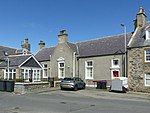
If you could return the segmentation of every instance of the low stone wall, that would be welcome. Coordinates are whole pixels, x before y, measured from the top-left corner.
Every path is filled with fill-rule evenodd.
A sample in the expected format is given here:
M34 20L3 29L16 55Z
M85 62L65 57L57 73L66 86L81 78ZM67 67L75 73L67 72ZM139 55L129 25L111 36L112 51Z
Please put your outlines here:
M32 91L40 89L40 90L44 89L49 88L49 83L47 82L37 82L35 83L15 83L14 90L15 93L25 93L32 92Z

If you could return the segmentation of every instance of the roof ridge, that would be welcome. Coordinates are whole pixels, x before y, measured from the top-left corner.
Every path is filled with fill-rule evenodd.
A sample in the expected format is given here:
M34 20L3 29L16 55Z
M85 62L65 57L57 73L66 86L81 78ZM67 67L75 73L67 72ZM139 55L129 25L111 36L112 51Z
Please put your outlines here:
M13 49L17 50L17 48L10 47L6 46L0 46L1 47L10 48L8 49Z
M118 35L114 35L103 37L97 38L89 40L82 41L80 42L76 42L76 44L82 43L83 42L87 42L97 40L109 38L114 38L112 37L124 35L125 34L116 34ZM132 32L127 32L129 33L125 33L128 34Z
M9 55L9 57L13 57L22 56L32 56L32 54L20 54L18 55Z

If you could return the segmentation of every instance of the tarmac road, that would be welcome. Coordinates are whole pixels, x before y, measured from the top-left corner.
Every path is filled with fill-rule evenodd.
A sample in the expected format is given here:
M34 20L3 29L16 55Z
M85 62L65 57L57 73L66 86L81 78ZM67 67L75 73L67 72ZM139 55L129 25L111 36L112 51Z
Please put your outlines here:
M19 94L4 92L0 92L0 113L149 113L150 107L150 95L148 94L130 92L128 93L117 93L100 90L93 89L89 89L76 91L62 91L58 89L53 90L34 92L27 94Z

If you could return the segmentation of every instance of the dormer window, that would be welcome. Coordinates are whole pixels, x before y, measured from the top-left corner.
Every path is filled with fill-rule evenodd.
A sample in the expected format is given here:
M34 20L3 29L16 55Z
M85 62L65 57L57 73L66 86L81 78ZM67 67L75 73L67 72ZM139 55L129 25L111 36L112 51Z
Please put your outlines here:
M147 29L146 32L146 40L149 39L150 39L150 29Z

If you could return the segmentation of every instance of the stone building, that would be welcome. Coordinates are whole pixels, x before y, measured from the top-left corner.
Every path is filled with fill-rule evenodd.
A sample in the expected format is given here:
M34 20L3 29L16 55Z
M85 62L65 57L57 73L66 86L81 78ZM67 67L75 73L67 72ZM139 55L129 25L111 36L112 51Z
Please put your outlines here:
M6 79L13 80L11 79L18 81L26 82L30 82L41 81L41 73L42 67L41 65L36 59L30 52L30 44L28 44L28 39L25 39L23 46L22 44L22 49L17 49L1 46L0 47L0 79Z
M125 35L123 34L95 39L82 42L72 43L68 41L68 35L65 30L62 30L58 36L58 45L53 47L45 48L45 44L41 46L39 42L40 49L36 55L35 55L38 60L43 66L44 70L42 74L44 78L50 77L54 77L60 79L70 76L72 77L77 76L81 77L82 79L86 81L87 85L92 86L93 81L102 80L111 80L115 77L124 77L126 74L128 77L128 81L130 90L139 91L150 91L150 34L150 22L146 22L146 16L143 8L141 7L134 21L134 31L126 34L126 46L125 43ZM127 70L125 75L125 45L127 48L127 64L126 62Z
M115 77L121 77L125 76L124 65L125 46L124 39L124 34L117 35L113 36L103 37L105 38L99 38L82 42L73 43L69 42L68 41L68 35L65 30L62 30L58 36L58 45L57 45L53 47L46 48L43 45L35 56L40 63L42 64L44 69L42 74L43 78L52 77L59 79L63 79L65 77L73 77L77 76L82 78L86 82L88 86L94 86L93 81L98 80L106 80L110 81L111 80ZM132 35L132 33L128 33L127 36L127 43L128 43ZM41 47L41 43L39 43L40 48Z
M134 27L135 29L130 41L128 45L128 72L129 78L128 76L129 86L130 90L139 91L149 91L150 93L150 22L147 22L146 20L146 16L143 8L140 8L140 10L138 14L136 15L135 24L134 22L135 27Z

